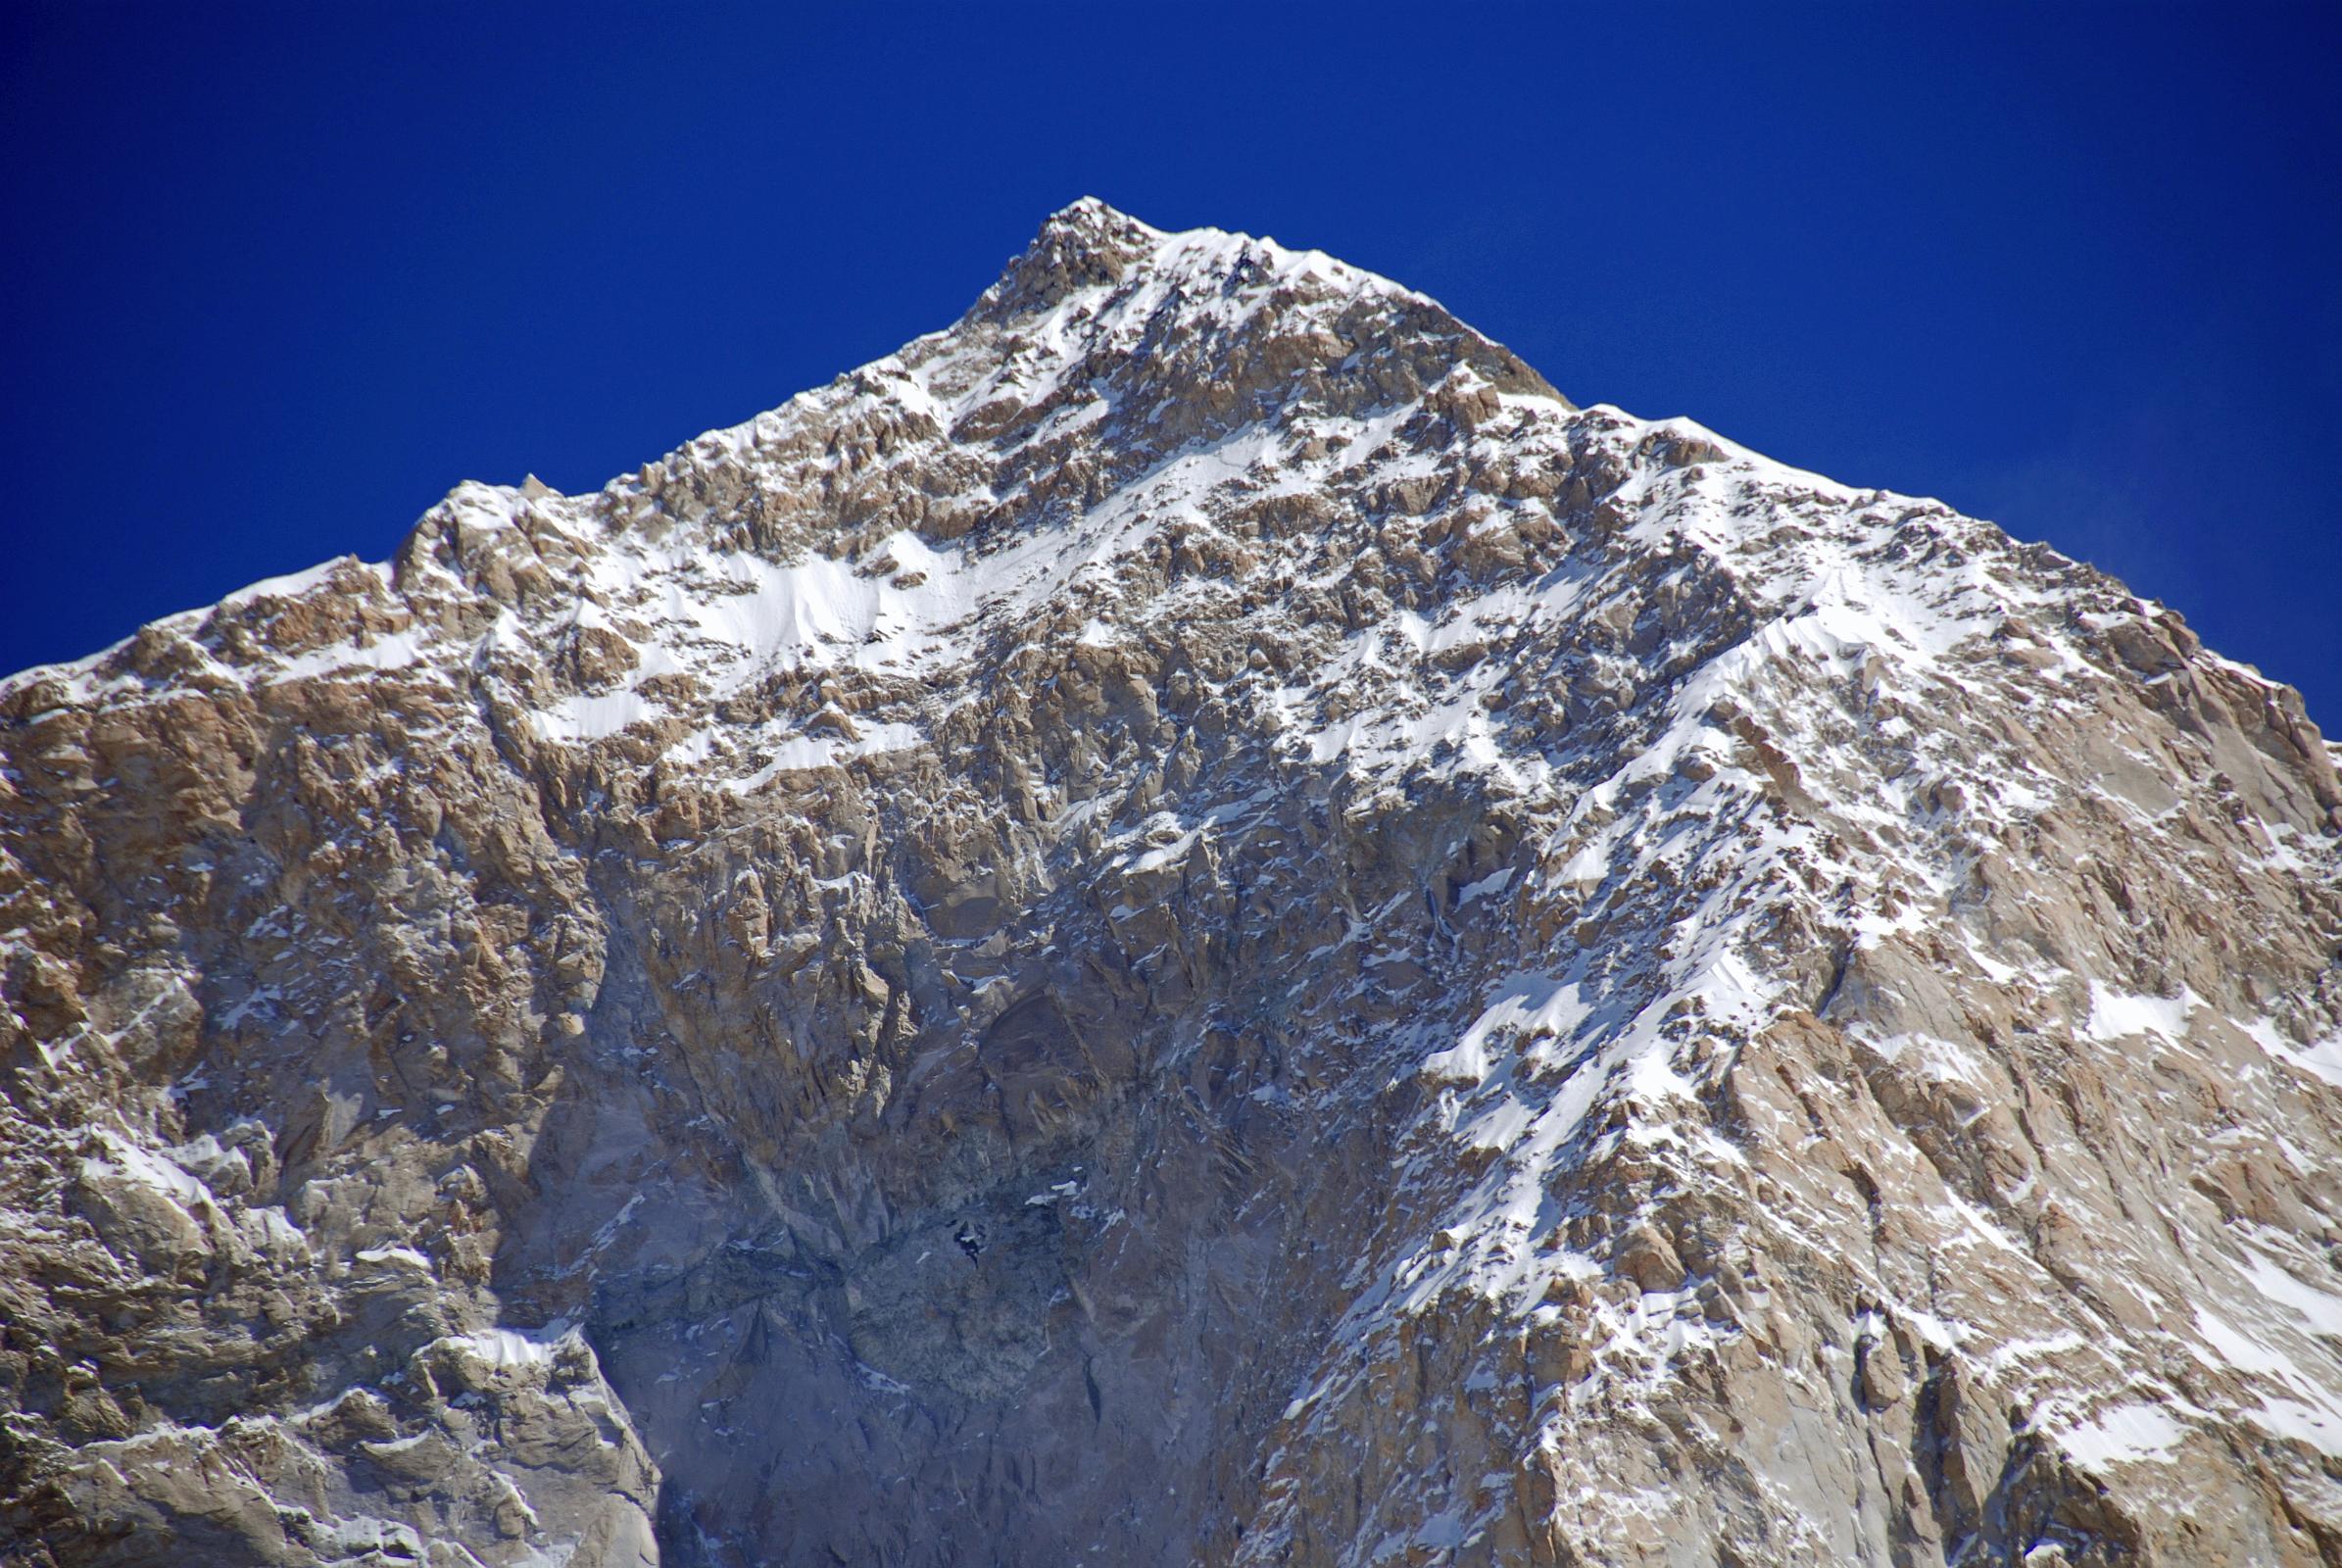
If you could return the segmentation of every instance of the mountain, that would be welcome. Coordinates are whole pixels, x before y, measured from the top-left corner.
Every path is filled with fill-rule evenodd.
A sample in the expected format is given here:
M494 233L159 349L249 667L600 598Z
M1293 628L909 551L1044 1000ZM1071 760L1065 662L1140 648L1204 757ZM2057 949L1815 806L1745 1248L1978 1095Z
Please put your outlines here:
M1581 407L1426 297L1326 257L1218 231L1165 234L1089 201L1061 212L952 327L588 494L460 485L384 565L342 560L150 625L105 654L0 683L0 1559L41 1565L410 1563L444 1568L739 1568L752 1564L2342 1564L2342 783L2302 704L2102 574L1945 508L1781 467L1691 423Z

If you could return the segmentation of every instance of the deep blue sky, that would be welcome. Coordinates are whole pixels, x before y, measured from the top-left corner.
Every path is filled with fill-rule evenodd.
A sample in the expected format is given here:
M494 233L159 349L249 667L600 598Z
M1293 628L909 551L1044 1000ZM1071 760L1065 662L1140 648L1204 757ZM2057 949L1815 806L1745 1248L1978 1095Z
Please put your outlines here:
M1207 7L705 8L26 5L0 11L0 670L90 651L154 616L344 551L380 559L434 498L464 476L586 489L707 427L736 421L957 316L1049 210L1093 192L1160 226L1220 224L1325 249L1424 289L1520 352L1573 398L1695 418L1781 459L1856 483L1934 495L2104 565L2182 609L2217 647L2306 688L2314 713L2342 731L2342 6L1861 9Z

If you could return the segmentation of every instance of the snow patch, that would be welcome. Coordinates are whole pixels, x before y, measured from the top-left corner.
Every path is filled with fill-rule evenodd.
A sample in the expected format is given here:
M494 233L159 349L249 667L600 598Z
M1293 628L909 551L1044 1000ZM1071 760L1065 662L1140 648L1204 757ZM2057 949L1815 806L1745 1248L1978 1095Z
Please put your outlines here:
M2144 1463L2169 1463L2189 1431L2163 1406L2140 1402L2110 1406L2085 1423L2053 1434L2058 1445L2076 1464L2102 1473L2118 1465Z

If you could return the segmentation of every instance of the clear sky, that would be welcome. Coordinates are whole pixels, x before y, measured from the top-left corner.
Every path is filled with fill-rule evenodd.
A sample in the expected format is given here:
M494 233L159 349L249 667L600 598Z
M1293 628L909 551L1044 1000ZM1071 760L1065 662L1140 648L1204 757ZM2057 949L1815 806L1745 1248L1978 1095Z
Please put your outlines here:
M2099 564L2183 611L2215 646L2306 689L2314 715L2342 732L2342 5L1831 7L999 5L831 7L27 4L0 8L0 670L95 650L152 617L339 553L386 556L417 514L462 477L584 488L953 319L1050 210L1092 192L1162 227L1219 224L1324 249L1423 289L1523 354L1573 399L1696 418L1766 453L1856 484L1931 495Z

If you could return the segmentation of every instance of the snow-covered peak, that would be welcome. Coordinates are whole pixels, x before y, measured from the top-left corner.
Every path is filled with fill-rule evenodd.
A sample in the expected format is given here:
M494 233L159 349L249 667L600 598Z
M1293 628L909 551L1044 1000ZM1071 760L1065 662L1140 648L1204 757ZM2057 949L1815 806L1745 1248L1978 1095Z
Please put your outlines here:
M1123 214L1094 197L1084 197L1048 218L1027 249L1013 260L977 307L1004 316L1048 307L1073 288L1117 279L1128 267L1151 255L1171 236Z
M1069 295L1107 289L1136 273L1137 297L1157 308L1169 297L1189 306L1213 295L1233 295L1254 286L1282 281L1342 294L1382 293L1425 303L1424 297L1387 278L1315 250L1294 250L1270 239L1210 227L1174 231L1157 228L1087 196L1046 219L1032 243L1010 263L969 315L977 318L1002 318L1056 310Z
M346 563L268 583L151 627L102 656L51 670L66 697L139 702L180 680L281 682L431 665L457 681L499 680L548 742L593 746L630 733L735 784L917 742L932 732L932 705L887 683L932 678L1036 634L1142 639L1223 592L1273 621L1322 613L1308 594L1343 596L1344 614L1488 627L1585 614L1601 577L1680 558L1693 562L1771 646L1859 648L1863 657L1920 669L1957 641L1994 633L2012 611L2095 592L2110 615L2130 604L2047 554L2020 559L1997 531L1934 504L1852 489L1772 463L1685 420L1642 421L1606 406L1577 410L1519 360L1419 293L1323 254L1213 228L1166 232L1088 197L1056 213L958 322L738 425L711 431L590 495L465 483L449 493L386 568ZM820 710L749 715L740 698L809 670L828 670L877 722L805 729ZM1338 753L1397 759L1418 726L1349 717ZM2054 624L2041 631L2054 668L2077 662ZM1456 720L1490 758L1487 716ZM1913 570L1915 547L1943 564Z
M1 1173L40 1220L0 1232L112 1271L136 1300L159 1279L296 1283L345 1334L388 1335L423 1364L383 1389L625 1402L676 1481L669 1500L774 1558L903 1556L861 1522L921 1512L789 1466L746 1410L960 1411L881 1468L960 1482L967 1453L1031 1454L1048 1492L932 1515L1019 1560L1358 1565L1431 1555L1659 1562L1650 1542L1747 1562L2011 1560L2050 1533L2011 1514L2007 1550L1966 1547L2006 1498L2075 1497L2062 1544L2123 1511L2236 1527L2188 1560L2282 1561L2229 1496L2327 1497L2342 1417L2330 1271L2342 1064L2342 782L2294 696L2221 660L2112 580L1944 507L1791 470L1690 423L1579 407L1428 298L1323 255L1212 229L1166 233L1089 201L1060 212L960 320L591 492L460 485L384 566L346 561L267 583L0 690L0 1036L60 1127ZM401 1403L398 1446L531 1423ZM690 1280L825 1281L778 1313ZM254 1308L222 1317L217 1363L250 1367ZM98 1497L137 1438L85 1451ZM510 1515L480 1561L525 1563ZM135 1341L91 1352L109 1367L153 1365Z

